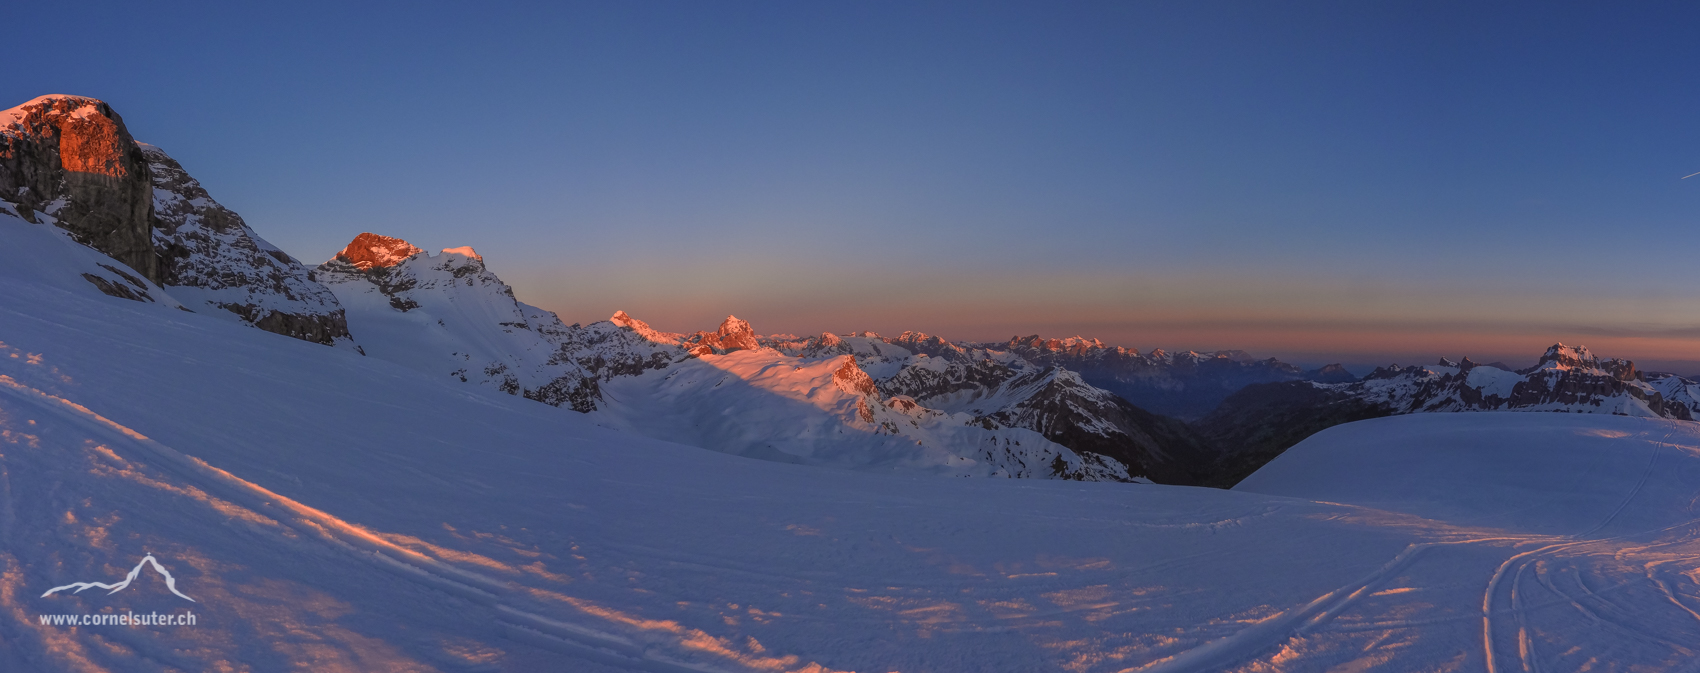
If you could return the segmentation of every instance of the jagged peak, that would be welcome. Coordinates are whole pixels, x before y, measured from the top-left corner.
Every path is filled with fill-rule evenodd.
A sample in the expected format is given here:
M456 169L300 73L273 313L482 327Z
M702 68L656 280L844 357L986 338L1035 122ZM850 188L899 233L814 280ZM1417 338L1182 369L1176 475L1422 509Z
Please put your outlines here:
M842 364L834 371L833 378L837 386L846 393L863 396L878 396L878 389L870 376L857 365L855 355L844 355L842 359Z
M424 251L404 240L365 232L355 237L351 243L333 257L333 261L340 260L350 264L364 272L376 267L388 268Z
M1561 342L1555 344L1547 349L1539 361L1544 362L1570 360L1580 362L1590 362L1596 359L1591 353L1587 347L1579 345L1574 347L1568 346Z
M1458 367L1459 364L1445 357L1441 357L1438 362L1436 366L1447 367Z
M760 347L753 330L748 322L731 315L729 315L717 329L718 345L721 349L728 351L737 350L754 350Z
M723 336L738 334L748 334L753 335L753 330L748 322L738 318L734 315L728 315L718 328L717 333Z

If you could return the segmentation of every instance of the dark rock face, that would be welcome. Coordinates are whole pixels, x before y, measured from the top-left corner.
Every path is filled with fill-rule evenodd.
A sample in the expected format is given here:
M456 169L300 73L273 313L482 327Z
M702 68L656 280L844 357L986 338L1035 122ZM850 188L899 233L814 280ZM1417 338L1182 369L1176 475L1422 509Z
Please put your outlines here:
M214 201L197 180L187 174L179 163L155 146L142 146L153 180L153 240L160 257L160 274L167 289L184 288L182 299L216 310L227 311L263 330L325 345L351 341L344 310L331 291L313 280L307 267L259 237L238 215Z
M0 114L0 198L16 203L27 219L34 220L32 210L54 217L54 223L72 233L76 239L128 265L144 277L157 283L163 280L151 238L152 181L148 163L120 117L108 104L94 99L70 96L45 96Z
M1282 382L1251 385L1229 396L1215 411L1191 425L1218 453L1200 481L1200 485L1229 488L1307 437L1335 425L1395 414L1391 407L1366 400L1348 393L1312 385L1307 382Z
M322 344L351 343L342 308L328 290L309 279L306 268L253 233L236 214L218 205L182 167L158 148L137 144L114 109L97 99L72 96L45 96L0 113L0 199L13 203L27 221L48 221L70 232L75 239L123 263L140 276L164 288L193 311L228 312L261 329ZM89 281L105 294L154 301L148 293L106 279Z
M522 390L522 395L528 399L559 407L565 407L581 413L587 413L596 409L601 394L597 379L589 377L562 377L549 382L539 388Z
M108 279L88 273L84 273L80 275L105 295L136 301L145 301L150 302L155 301L147 293L144 285L139 289L133 289L122 283L116 283Z

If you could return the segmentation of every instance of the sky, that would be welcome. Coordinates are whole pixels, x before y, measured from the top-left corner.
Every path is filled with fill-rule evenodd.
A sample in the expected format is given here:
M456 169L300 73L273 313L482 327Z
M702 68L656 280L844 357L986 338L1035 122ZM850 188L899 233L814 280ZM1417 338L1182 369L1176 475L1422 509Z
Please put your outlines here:
M45 93L85 94L112 103L137 139L160 146L267 239L310 265L327 260L363 230L403 238L427 249L472 245L523 300L584 323L624 310L666 331L710 329L734 313L763 333L927 332L958 340L1082 335L1141 350L1240 349L1302 363L1402 364L1444 356L1527 365L1556 340L1680 373L1700 373L1700 178L1680 179L1700 169L1700 6L1584 3L989 3L837 2L407 3L83 3L53 3L53 20L10 32L0 100L18 104Z

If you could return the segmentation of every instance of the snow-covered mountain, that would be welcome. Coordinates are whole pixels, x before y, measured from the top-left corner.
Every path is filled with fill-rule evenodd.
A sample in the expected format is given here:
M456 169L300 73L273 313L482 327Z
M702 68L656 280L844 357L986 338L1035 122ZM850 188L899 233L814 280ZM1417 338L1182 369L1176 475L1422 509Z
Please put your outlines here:
M1175 671L1685 670L1694 662L1697 595L1694 484L1700 481L1700 424L1599 414L1417 414L1340 426L1311 438L1236 490L1034 480L941 479L749 460L596 426L594 419L347 351L316 346L155 303L107 297L78 274L119 264L53 226L0 214L0 523L0 671L498 671L796 673L859 671ZM197 615L195 627L65 626L53 617L154 612ZM73 583L119 579L152 554L187 601L157 573L143 573L121 593L51 591Z
M1329 382L1353 382L1356 378L1337 364L1309 371L1273 358L1257 359L1242 350L1227 350L1204 353L1190 351L1171 353L1158 349L1142 354L1136 349L1106 345L1099 340L1080 337L1044 339L1034 334L1000 343L971 344L972 347L1008 351L1036 364L1061 367L1079 373L1083 380L1151 412L1188 420L1201 417L1214 409L1230 394L1252 384L1302 380Z
M255 234L237 214L221 206L163 150L134 141L117 112L102 101L84 97L51 94L0 113L0 207L28 222L51 224L69 232L74 239L117 260L111 275L136 277L167 288L187 310L228 318L269 331L313 342L353 349L342 309L329 291L309 278L305 266ZM90 281L108 295L130 298L135 284Z
M947 363L870 336L844 338L828 335L792 344L759 339L748 322L730 316L714 331L663 333L622 312L591 325L567 325L552 313L522 303L470 248L449 249L433 255L399 239L364 233L313 273L346 307L351 332L368 354L425 372L588 413L603 424L670 440L763 459L871 469L915 469L948 474L1128 481L1174 461L1163 444L1185 428L1144 413L1060 369L1036 367L1006 353L960 351ZM931 371L952 377L952 367L973 369L986 388L972 392L959 383L948 391L919 384Z
M1571 347L1560 343L1550 347L1533 367L1517 371L1478 365L1465 358L1458 362L1444 359L1434 366L1381 367L1357 383L1309 383L1317 388L1338 392L1374 404L1386 406L1393 413L1502 410L1598 413L1693 420L1689 406L1669 400L1661 388L1646 381L1630 360L1597 358L1586 347Z
M1663 376L1648 380L1631 361L1596 357L1586 348L1559 344L1550 347L1533 367L1512 371L1502 365L1478 365L1466 357L1457 362L1444 358L1433 366L1390 366L1379 368L1362 380L1345 384L1302 381L1251 385L1229 396L1215 411L1192 425L1222 453L1208 483L1229 486L1306 437L1335 425L1378 417L1416 413L1502 411L1580 413L1692 420L1700 409L1696 395L1700 387L1681 377Z

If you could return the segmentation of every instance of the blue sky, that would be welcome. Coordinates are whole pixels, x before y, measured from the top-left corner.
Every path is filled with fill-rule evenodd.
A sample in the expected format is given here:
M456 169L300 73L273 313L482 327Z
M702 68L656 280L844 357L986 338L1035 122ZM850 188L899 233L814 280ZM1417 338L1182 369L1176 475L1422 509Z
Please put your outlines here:
M69 3L7 38L13 65L0 90L14 105L47 92L97 96L116 106L137 138L162 146L264 236L308 263L322 262L362 230L406 238L428 249L472 244L523 299L586 322L622 309L669 330L696 330L734 312L765 332L927 331L958 339L1081 333L1139 349L1238 348L1305 361L1379 362L1444 355L1528 360L1557 339L1679 370L1700 370L1699 179L1677 179L1700 169L1699 12L1676 6L1625 8L1597 4L1365 3L627 3L468 5L278 3L267 7Z

